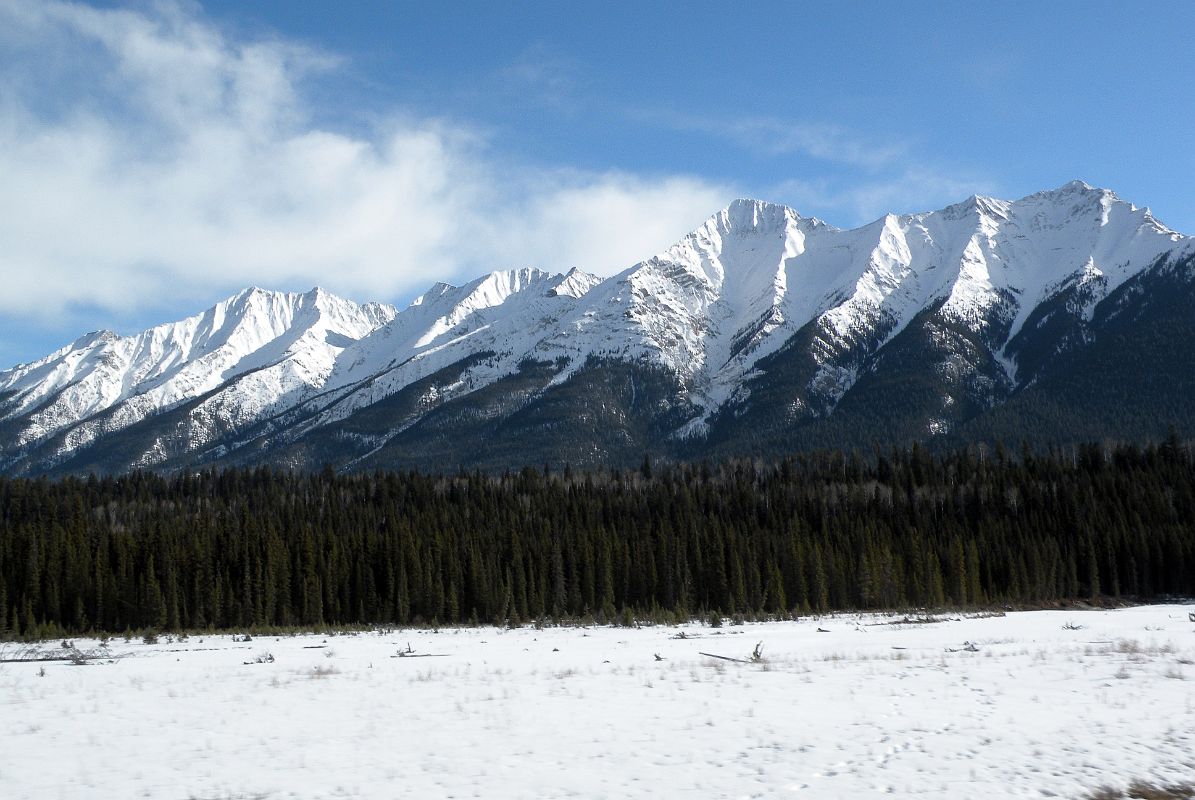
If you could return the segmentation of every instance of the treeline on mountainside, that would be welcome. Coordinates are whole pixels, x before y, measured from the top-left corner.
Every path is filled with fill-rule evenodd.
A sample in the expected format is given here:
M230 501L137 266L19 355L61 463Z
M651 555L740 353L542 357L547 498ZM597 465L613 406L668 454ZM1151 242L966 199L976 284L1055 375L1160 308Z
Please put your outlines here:
M11 638L103 631L566 620L624 621L649 615L786 614L838 609L1035 604L1070 598L1146 598L1195 594L1195 464L1174 436L1158 447L1084 447L1048 455L962 452L937 457L920 448L869 457L824 452L766 465L759 462L643 467L637 470L578 473L529 469L505 475L434 476L416 473L294 474L260 469L78 479L0 479L0 632Z

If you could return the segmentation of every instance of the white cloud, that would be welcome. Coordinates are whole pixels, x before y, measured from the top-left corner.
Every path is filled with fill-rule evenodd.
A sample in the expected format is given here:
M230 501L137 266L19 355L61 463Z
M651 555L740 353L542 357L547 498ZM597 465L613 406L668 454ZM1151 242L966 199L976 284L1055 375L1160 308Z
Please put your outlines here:
M682 177L645 178L616 172L595 176L559 173L538 179L551 187L547 191L529 192L524 203L493 218L483 239L511 261L522 258L526 266L541 266L556 271L574 267L604 275L632 265L666 248L726 203L731 193L698 179Z
M80 305L128 312L175 297L191 302L249 284L298 288L319 284L358 298L389 299L415 291L435 280L469 278L485 270L527 265L611 273L665 247L729 199L733 192L697 178L544 170L505 164L474 131L443 121L394 116L365 135L317 127L302 97L303 82L310 73L335 69L336 59L286 41L241 42L231 39L188 7L164 2L147 11L103 10L66 2L0 2L0 123L0 315L52 318Z

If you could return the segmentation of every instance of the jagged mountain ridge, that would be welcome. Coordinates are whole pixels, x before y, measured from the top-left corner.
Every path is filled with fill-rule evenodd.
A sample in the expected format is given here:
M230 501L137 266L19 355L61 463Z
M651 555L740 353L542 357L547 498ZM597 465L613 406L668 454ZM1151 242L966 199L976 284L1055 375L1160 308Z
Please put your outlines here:
M123 338L108 330L88 334L41 360L0 373L0 422L14 432L3 445L9 460L38 449L49 450L47 463L201 396L208 400L195 416L213 423L190 431L196 445L225 426L239 425L281 404L287 405L322 387L344 347L392 319L397 312L393 307L375 303L358 305L317 288L305 294L272 292L251 287L200 314ZM150 452L140 462L148 467L156 461Z
M343 468L409 465L517 466L542 460L593 464L624 461L648 451L681 457L851 442L853 433L875 427L874 441L986 434L975 422L1046 381L1071 353L1098 347L1113 306L1150 304L1151 275L1186 287L1195 241L1166 228L1147 211L1079 181L1012 202L977 196L935 212L886 217L855 230L842 230L779 205L738 199L665 252L604 280L580 272L553 274L532 269L493 272L459 288L439 283L401 312L378 304L360 306L317 290L300 296L249 290L187 320L130 337L94 333L37 362L0 373L0 469L12 472L112 470L208 463L278 463L306 469L328 461Z

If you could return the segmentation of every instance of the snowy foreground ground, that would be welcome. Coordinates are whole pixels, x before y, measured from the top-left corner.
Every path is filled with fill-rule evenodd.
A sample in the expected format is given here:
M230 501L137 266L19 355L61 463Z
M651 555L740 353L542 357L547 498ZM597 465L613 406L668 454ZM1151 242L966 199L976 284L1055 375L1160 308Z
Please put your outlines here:
M113 639L111 663L0 663L0 798L14 798L771 797L1078 797L1103 784L1122 786L1133 778L1189 782L1195 775L1195 635L1189 606L1169 605L1106 611L1025 612L986 618L944 618L931 624L890 624L899 617L850 615L741 626L408 631L336 636L260 637L248 642L210 635L152 645ZM757 642L763 642L763 662L738 663L701 656L702 651L748 660ZM273 662L245 664L269 653ZM19 645L0 646L10 658Z

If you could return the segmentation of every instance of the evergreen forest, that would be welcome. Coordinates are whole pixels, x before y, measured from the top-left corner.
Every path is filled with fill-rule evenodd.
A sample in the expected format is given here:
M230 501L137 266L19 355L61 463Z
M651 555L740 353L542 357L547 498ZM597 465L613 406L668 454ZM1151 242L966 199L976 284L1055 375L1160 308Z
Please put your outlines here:
M607 622L714 615L782 615L836 610L1043 605L1073 599L1140 600L1195 594L1195 466L1190 451L1174 437L1155 447L1087 445L1047 454L969 449L934 455L921 448L867 455L825 452L769 463L754 461L674 465L644 463L638 469L581 472L529 468L513 473L437 475L407 472L289 474L267 468L59 479L0 478L0 637L27 638L91 632L588 620Z

